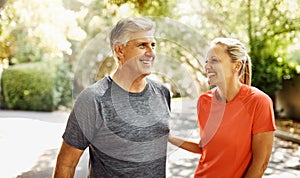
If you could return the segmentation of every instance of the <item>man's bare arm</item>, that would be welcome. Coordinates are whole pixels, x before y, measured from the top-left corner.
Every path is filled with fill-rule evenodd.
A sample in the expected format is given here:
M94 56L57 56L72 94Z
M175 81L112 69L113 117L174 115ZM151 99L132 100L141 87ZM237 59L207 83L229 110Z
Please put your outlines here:
M84 151L85 150L81 150L69 145L65 142L63 141L62 145L58 154L56 165L54 171L53 178L73 178L74 176L76 167L80 158Z

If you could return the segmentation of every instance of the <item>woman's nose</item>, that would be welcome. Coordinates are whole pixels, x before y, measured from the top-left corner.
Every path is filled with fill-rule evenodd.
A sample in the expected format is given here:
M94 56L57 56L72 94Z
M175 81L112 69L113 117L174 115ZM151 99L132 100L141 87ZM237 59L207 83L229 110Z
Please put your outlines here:
M211 68L211 64L210 66L209 62L206 62L204 66L205 71L206 70Z

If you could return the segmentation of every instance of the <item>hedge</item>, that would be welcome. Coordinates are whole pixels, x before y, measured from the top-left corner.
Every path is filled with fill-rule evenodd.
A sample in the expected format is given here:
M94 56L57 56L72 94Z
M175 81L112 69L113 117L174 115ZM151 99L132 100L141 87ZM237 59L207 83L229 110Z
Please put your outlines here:
M40 62L36 63L20 64L14 66L10 66L9 68L4 70L2 76L2 84L3 98L7 109L25 110L44 111L52 111L56 109L56 105L54 101L54 88L55 68L48 64L44 62Z

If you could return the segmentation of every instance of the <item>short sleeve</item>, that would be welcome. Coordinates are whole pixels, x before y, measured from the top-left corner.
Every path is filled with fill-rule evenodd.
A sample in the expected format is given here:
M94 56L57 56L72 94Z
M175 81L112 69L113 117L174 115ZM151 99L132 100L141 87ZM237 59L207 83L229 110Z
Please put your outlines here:
M273 106L272 100L265 94L263 93L259 94L258 93L256 108L255 110L253 123L252 134L256 134L258 133L270 131L274 131L276 127L275 126L275 122Z
M167 102L169 110L171 111L171 98L169 89L165 87L163 87L163 92Z
M93 88L88 88L79 95L69 116L66 128L63 137L64 141L68 144L79 149L84 150L90 143L92 141L97 130L102 123L102 119L99 113L99 107L97 103L96 96Z
M88 140L85 136L80 128L73 110L72 111L69 117L65 131L63 135L63 138L66 143L72 146L81 150L83 150L89 145L89 141Z

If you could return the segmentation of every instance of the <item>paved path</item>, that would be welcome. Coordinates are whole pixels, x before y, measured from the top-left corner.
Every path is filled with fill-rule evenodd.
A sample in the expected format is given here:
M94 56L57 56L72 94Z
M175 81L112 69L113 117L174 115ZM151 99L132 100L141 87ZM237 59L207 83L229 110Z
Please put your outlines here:
M50 113L44 112L5 111L4 111L0 109L0 178L50 178L55 164L55 159L62 140L61 137L65 127L68 112L54 112ZM284 141L276 138L272 156L270 162L269 166L263 178L300 178L300 150L299 145ZM197 141L198 135L198 131L195 120L195 114L194 102L189 102L181 103L177 101L176 106L172 106L173 110L170 125L173 135L195 141ZM177 148L169 144L168 150L167 173L167 178L191 178L198 161L199 156ZM87 172L88 152L86 151L80 161L76 173L76 178L86 177ZM185 111L180 109L185 107Z

